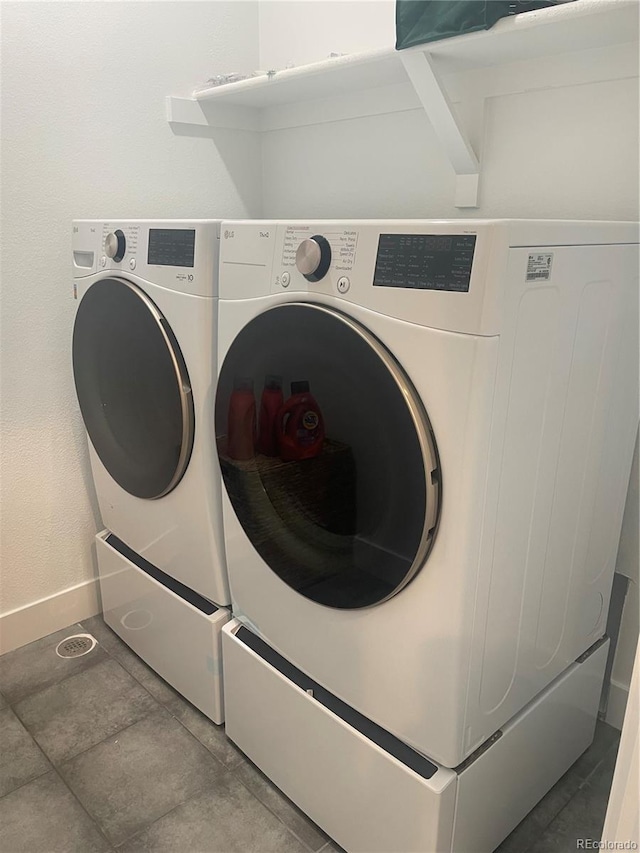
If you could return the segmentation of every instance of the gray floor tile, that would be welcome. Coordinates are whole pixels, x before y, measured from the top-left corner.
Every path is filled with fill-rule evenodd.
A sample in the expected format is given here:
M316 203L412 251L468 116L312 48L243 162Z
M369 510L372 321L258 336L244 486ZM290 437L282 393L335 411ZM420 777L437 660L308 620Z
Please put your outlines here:
M111 849L99 830L61 780L54 770L38 779L20 787L0 800L0 825L2 829L1 848L7 853L102 853Z
M120 649L128 650L128 647L120 638L105 622L102 613L84 620L80 623L84 631L92 634L109 654L116 657Z
M0 798L20 786L42 775L52 769L50 764L31 736L11 710L7 708L0 712Z
M118 658L118 652L122 649L129 650L127 644L109 627L100 612L97 616L92 616L88 619L83 619L80 623L82 630L88 634L92 634L100 644L105 651L109 653L112 657Z
M602 721L597 722L593 743L590 746L577 761L573 767L576 773L583 779L587 779L607 755L611 749L619 743L621 732L618 730Z
M60 772L88 811L96 820L111 842L117 845L143 829L175 807L210 786L227 771L197 740L163 709L61 765Z
M254 765L247 760L243 760L237 767L234 772L251 793L276 815L287 827L313 851L318 851L326 845L328 838L317 825L313 822L300 810Z
M618 740L608 751L594 773L592 773L588 780L588 785L601 793L609 793L611 788L619 747L619 737Z
M105 651L98 646L90 653L76 658L59 658L55 651L57 644L70 635L83 632L79 625L73 625L67 628L8 653L0 657L0 689L8 702L12 705L26 697L35 693L74 674L89 668L106 658Z
M178 720L223 764L231 770L243 761L243 755L238 749L227 737L223 726L215 724L182 697L177 694L166 706L168 711Z
M621 732L600 721L597 726L593 743L502 843L497 849L495 853L522 853L531 849L538 842L545 831L568 804L592 774L597 775L608 752L617 747Z
M52 762L60 762L72 757L136 722L158 709L158 704L148 692L115 661L107 659L85 671L64 680L22 701L15 706L15 712Z
M101 616L95 616L82 622L84 629L95 636L107 652L115 659L162 704L167 704L176 698L179 694L122 641L120 637L106 624Z
M160 853L176 853L181 850L202 853L309 853L306 849L269 810L256 800L238 780L228 771L224 771L215 786L181 805L163 817L142 833L129 841L120 848L121 853L140 853L144 851L156 851Z
M345 853L293 805L227 738L223 727L214 725L138 658L98 616L0 658L0 733L0 849L8 853L105 852L123 843L118 852L218 853ZM620 732L599 722L593 744L503 843L498 853L564 853L576 849L577 838L600 839ZM95 635L101 647L83 658L65 660L55 656L55 645L70 634L84 631ZM57 761L73 755L57 767L76 795L68 791L12 710L1 710L10 703ZM168 710L160 709L152 696Z
M166 705L179 694L160 676L129 648L125 646L117 655L113 655L124 668L159 702Z
M617 745L611 748L597 769L583 785L560 813L551 823L539 839L528 848L533 853L563 853L570 850L576 850L578 839L590 839L598 842L601 837L616 759Z
M539 839L546 829L569 802L584 782L572 767L550 790L501 844L494 853L524 853Z

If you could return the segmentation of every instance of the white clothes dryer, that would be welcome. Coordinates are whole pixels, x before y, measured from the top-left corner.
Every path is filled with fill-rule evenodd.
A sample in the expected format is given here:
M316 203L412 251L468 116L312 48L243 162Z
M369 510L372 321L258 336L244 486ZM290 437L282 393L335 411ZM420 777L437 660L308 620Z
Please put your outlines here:
M219 221L150 221L132 220L124 222L80 221L73 224L74 292L78 302L73 334L73 371L79 404L88 435L91 466L102 519L107 529L97 540L104 619L146 661L212 718L221 721L219 630L228 619L229 592L223 545L219 470L212 413L216 378L217 284L219 241Z
M227 733L274 781L347 849L385 850L398 830L411 850L492 849L589 744L594 728L608 642L603 636L637 421L638 228L629 223L456 220L450 221L224 223L221 236L219 365L216 420L222 474L225 536L235 622L224 629ZM231 459L224 437L234 380L251 377L258 394L267 375L281 375L286 392L290 382L307 381L324 419L326 438L322 453L307 460L285 462L258 454L249 460ZM488 833L468 849L453 816L466 801L483 814ZM388 821L395 793L409 787L431 829L408 835L405 805ZM360 790L383 750L390 759L377 792ZM286 413L277 423L279 434L292 434ZM259 725L251 716L249 697L262 708ZM415 793L416 772L429 797ZM545 766L528 767L537 751ZM298 439L308 443L303 417Z

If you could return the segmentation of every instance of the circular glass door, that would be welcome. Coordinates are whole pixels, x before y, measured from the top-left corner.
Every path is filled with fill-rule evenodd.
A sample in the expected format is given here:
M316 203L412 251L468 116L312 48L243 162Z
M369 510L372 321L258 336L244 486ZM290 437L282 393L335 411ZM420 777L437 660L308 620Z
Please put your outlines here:
M192 450L194 433L194 409L186 366L175 337L162 314L141 289L121 279L105 278L91 285L79 304L73 332L73 370L78 399L83 419L92 444L107 471L120 486L134 496L150 499L162 497L175 487L186 470Z
M402 589L423 566L433 542L439 517L440 475L434 438L426 415L414 389L395 359L376 337L348 316L319 305L291 303L273 308L250 321L236 337L222 365L216 397L216 427L220 464L227 493L244 531L263 560L288 585L311 600L335 608L362 608L384 601ZM282 388L284 404L276 398L279 383Z

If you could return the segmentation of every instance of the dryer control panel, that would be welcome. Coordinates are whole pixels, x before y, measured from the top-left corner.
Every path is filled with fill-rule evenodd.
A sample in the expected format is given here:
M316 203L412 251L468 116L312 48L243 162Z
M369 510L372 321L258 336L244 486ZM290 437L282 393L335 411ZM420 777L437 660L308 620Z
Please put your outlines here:
M279 301L312 301L340 306L348 313L349 305L429 328L482 336L499 335L505 323L505 306L515 292L550 288L560 295L564 293L563 272L558 263L557 247L637 242L637 223L524 220L406 220L226 221L222 223L220 246L220 298L232 300L268 298ZM507 274L516 251L522 255L515 272Z
M487 276L497 242L507 248L506 229L499 223L463 220L370 220L328 221L252 222L224 222L221 231L220 298L225 299L257 298L268 294L286 299L335 299L402 320L436 328L475 334L494 334L497 327L497 290L501 284L501 275Z
M352 270L355 261L358 239L358 232L351 228L329 227L316 234L311 234L308 226L302 226L290 225L285 228L282 253L282 267L288 267L295 266L305 274L300 265L301 258L310 254L317 256L318 266L322 271L325 260L326 266L322 273L316 280L324 277L330 266L339 271L346 272ZM314 244L316 248L314 253Z
M379 239L373 281L373 286L460 292L468 292L469 288L476 240L476 235L446 234L423 234L381 233Z

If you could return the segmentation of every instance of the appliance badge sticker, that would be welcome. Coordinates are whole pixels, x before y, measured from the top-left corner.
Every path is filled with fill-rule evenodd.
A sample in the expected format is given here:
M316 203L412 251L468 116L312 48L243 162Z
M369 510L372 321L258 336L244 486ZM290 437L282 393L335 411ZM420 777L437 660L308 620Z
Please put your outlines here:
M552 263L553 257L553 253L529 254L528 258L526 274L526 281L531 282L546 281L550 280Z

